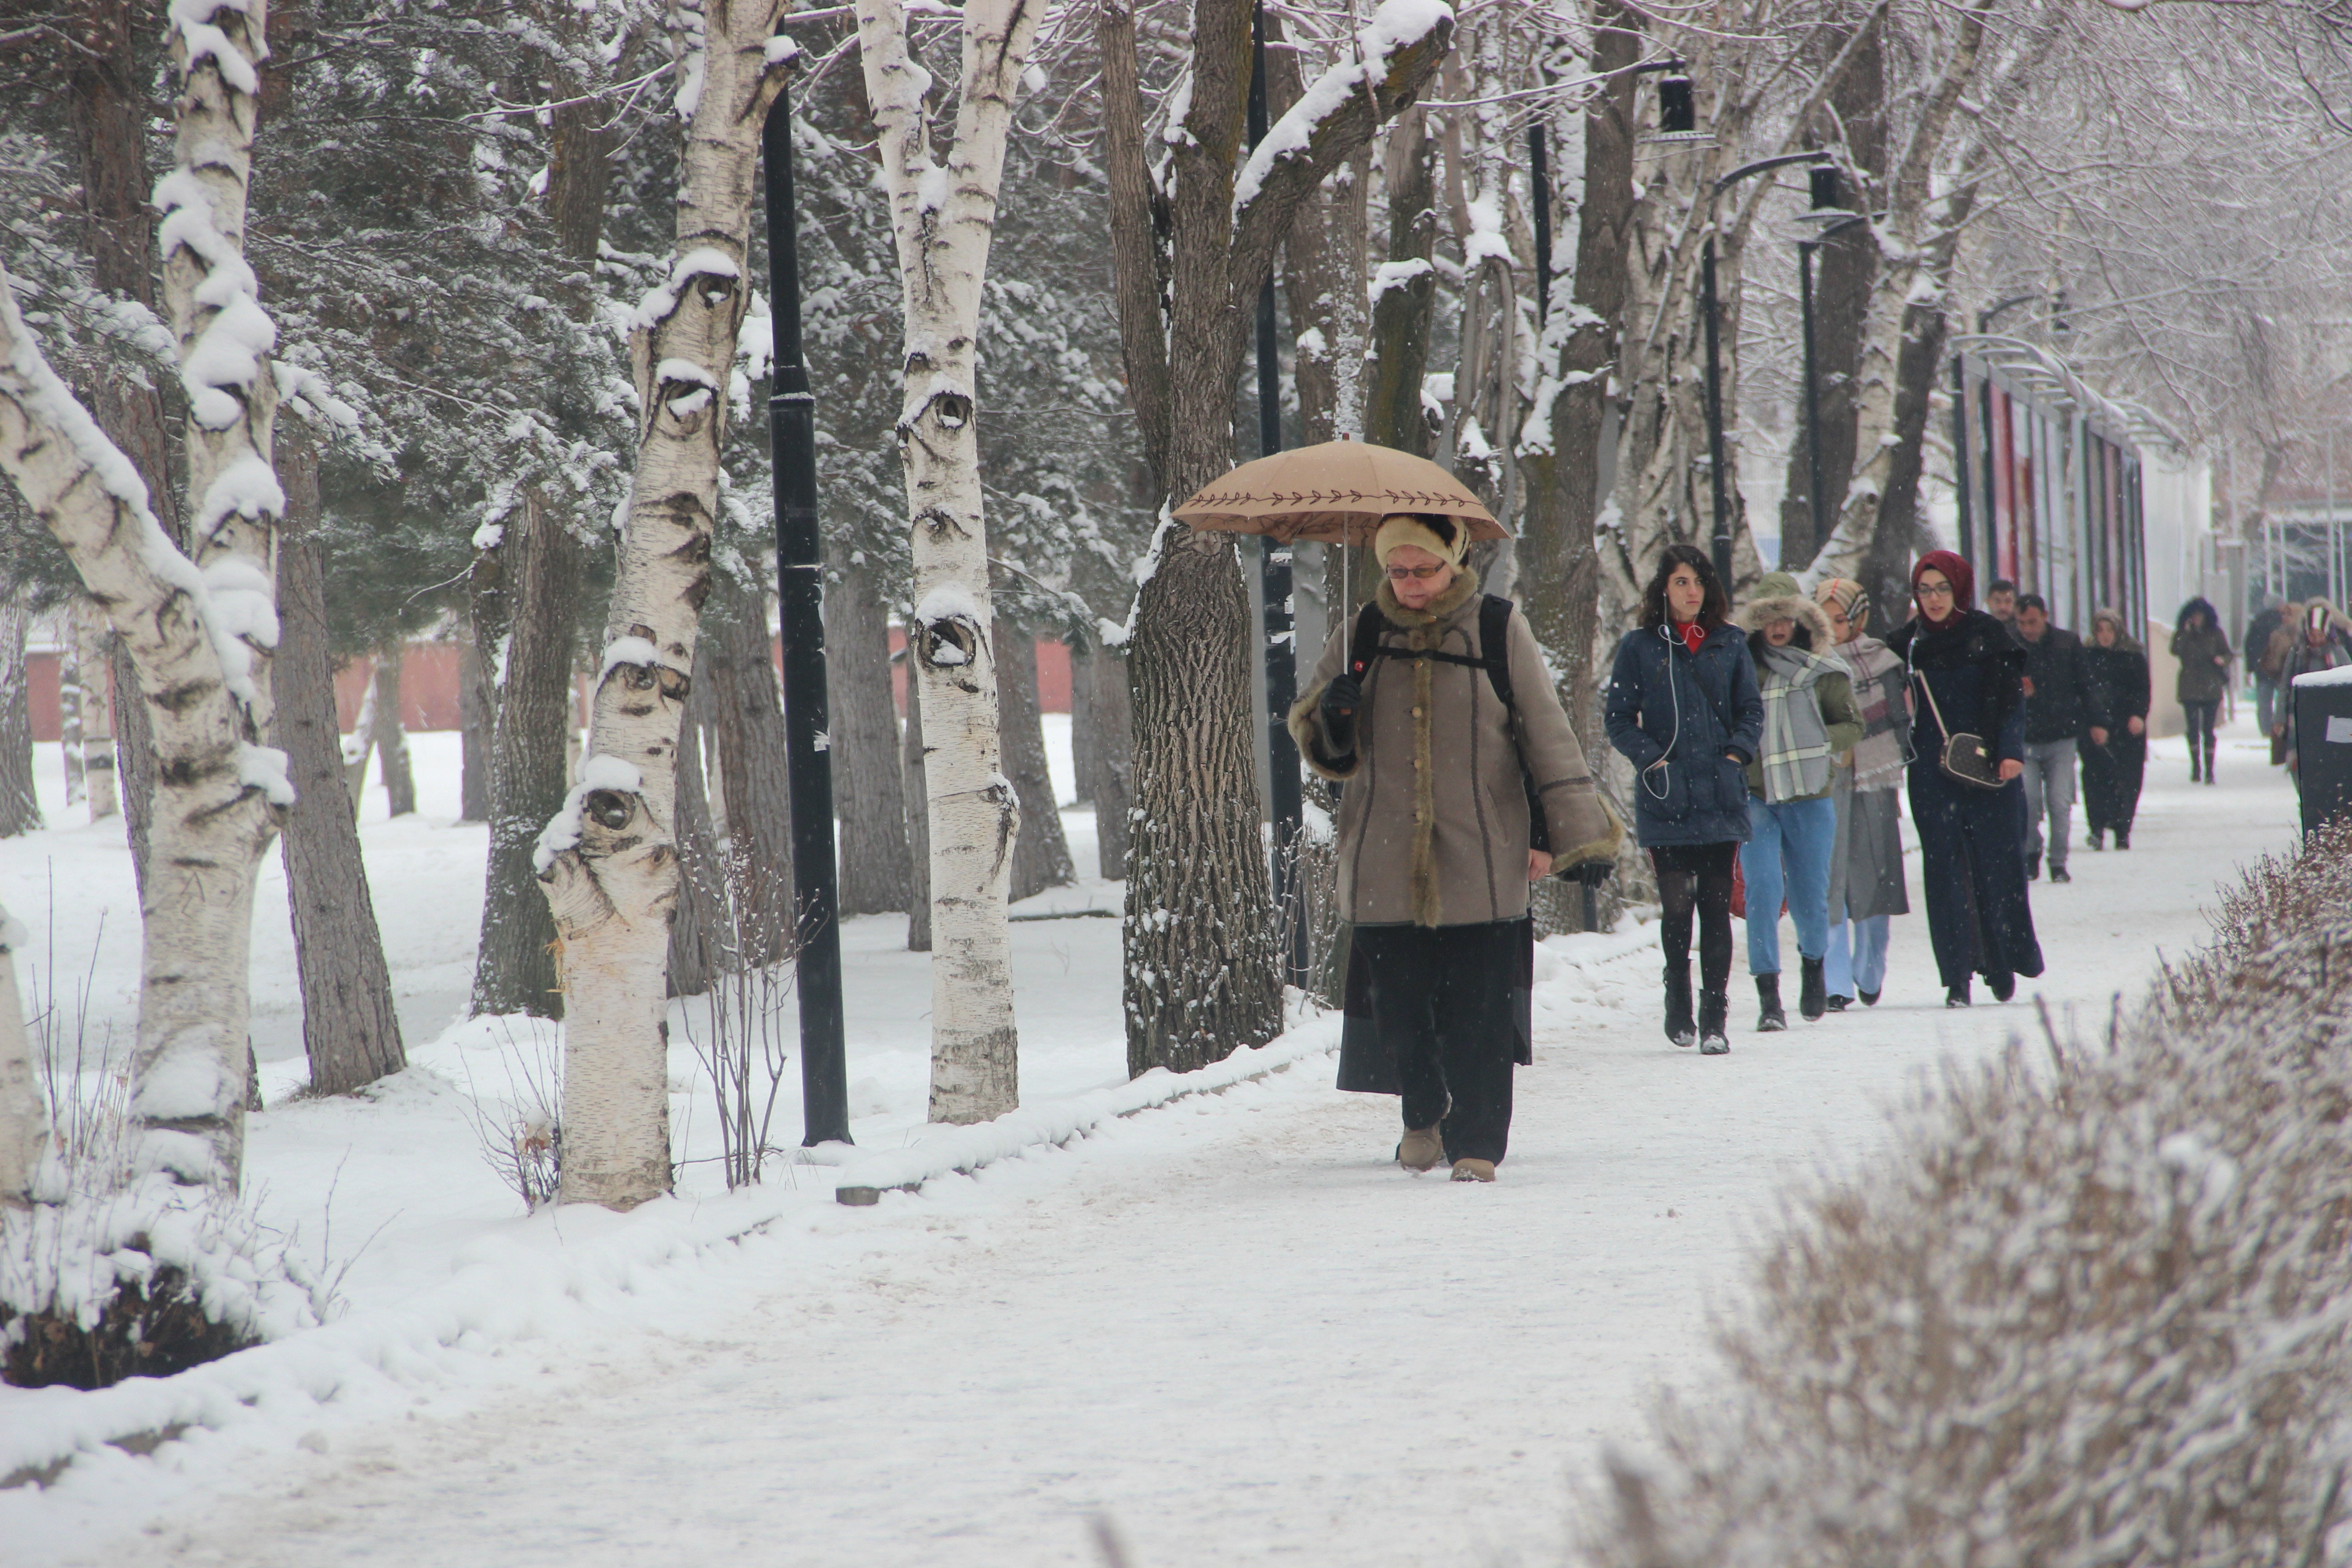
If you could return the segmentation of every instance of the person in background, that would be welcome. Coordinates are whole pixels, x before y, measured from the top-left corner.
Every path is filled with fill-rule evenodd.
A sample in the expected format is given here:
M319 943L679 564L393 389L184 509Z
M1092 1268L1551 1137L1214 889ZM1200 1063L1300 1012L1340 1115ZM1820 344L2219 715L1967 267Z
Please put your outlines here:
M2085 727L2080 745L2084 802L2091 848L2105 849L2104 837L2111 832L2116 850L2126 850L2144 777L2147 751L2146 719L2151 698L2149 665L2144 647L2128 635L2117 612L2103 607L2095 613L2092 642L2082 650Z
M2282 666L2283 710L2279 718L2286 741L2284 764L2300 789L2299 756L2294 735L2293 683L2301 676L2342 667L2352 662L2352 647L2347 647L2347 637L2352 626L2326 599L2315 597L2305 605L2300 636L2286 654Z
M1878 639L1866 634L1869 604L1860 582L1840 578L1823 581L1814 594L1831 626L1832 655L1845 667L1863 726L1863 735L1839 768L1832 795L1839 812L1828 895L1830 939L1826 975L1829 1010L1841 1011L1854 999L1874 1006L1884 988L1892 916L1909 913L1902 854L1901 813L1897 795L1907 758L1910 723L1905 699L1904 664Z
M1986 587L1984 611L2013 634L2017 626L2017 591L2015 584L2004 578L1994 578Z
M1394 1158L1415 1174L1449 1163L1454 1181L1493 1182L1507 1151L1515 1066L1530 1059L1521 1008L1529 962L1528 886L1542 877L1613 860L1622 833L1601 800L1526 616L1500 599L1500 621L1490 620L1477 574L1465 566L1468 528L1442 514L1393 514L1381 520L1372 546L1384 573L1372 605L1334 630L1286 723L1307 763L1326 779L1347 781L1335 824L1339 907L1354 930L1349 963L1369 979L1372 1061L1353 1061L1343 1044L1340 1088L1401 1093L1404 1133ZM1488 629L1498 638L1507 680L1498 684L1484 661ZM1538 812L1549 851L1530 847Z
M2080 637L2051 623L2046 602L2038 593L2018 598L2016 630L2026 649L2025 690L2027 694L2023 780L2027 817L2026 873L2029 882L2039 878L2046 845L2052 883L2071 882L2067 866L2072 813L2076 795L2075 765L2078 742L2084 729L2084 695Z
M2289 599L2280 605L2280 621L2259 651L2259 669L2269 676L2273 691L2273 704L2264 723L2264 732L2271 742L2270 762L2275 766L2285 764L2288 748L2287 723L2290 715L2284 675L2285 662L2305 637L2306 605ZM2251 636L2246 645L2250 657L2256 653Z
M1983 975L1998 1002L2011 998L2016 975L2038 976L2044 967L2032 921L2022 846L2023 648L1990 615L1971 608L1973 573L1954 552L1937 550L1915 563L1911 577L1916 615L1886 640L1890 650L1904 659L1913 702L1913 756L1908 774L1913 822L1921 840L1930 936L1949 1008L1971 1005L1971 973ZM1943 768L1948 736L1973 735L1985 742L1993 759L1994 781L1990 788L1950 777Z
M2169 649L2179 665L2175 691L2186 717L2192 783L2214 784L2217 713L2227 689L2231 649L2213 605L2202 597L2194 597L2180 607Z
M2265 737L2272 733L2278 705L2280 659L2272 654L2273 640L2281 630L2293 631L2299 620L2294 609L2265 593L2259 595L2259 608L2246 625L2243 646L2247 658L2253 662L2258 724ZM2282 658L2286 644L2280 645L2277 652Z
M1862 738L1863 726L1843 664L1827 656L1832 633L1827 616L1789 574L1775 572L1759 579L1744 617L1763 703L1762 749L1747 769L1750 835L1739 856L1748 897L1747 928L1748 966L1759 995L1759 1032L1784 1030L1788 1025L1778 986L1781 965L1778 919L1784 899L1796 931L1801 964L1800 1011L1808 1021L1818 1021L1827 1011L1825 966L1829 942L1829 887L1837 832L1837 811L1832 794L1838 764Z
M1697 1044L1703 1056L1727 1053L1727 983L1732 953L1731 905L1733 858L1751 832L1744 770L1759 753L1765 712L1753 663L1738 627L1730 624L1728 598L1706 552L1679 543L1664 549L1644 595L1639 626L1618 643L1603 712L1610 741L1634 766L1635 838L1650 853L1660 888L1666 1035L1676 1046ZM1701 985L1697 1016L1693 1017L1688 957L1695 913L1700 929Z

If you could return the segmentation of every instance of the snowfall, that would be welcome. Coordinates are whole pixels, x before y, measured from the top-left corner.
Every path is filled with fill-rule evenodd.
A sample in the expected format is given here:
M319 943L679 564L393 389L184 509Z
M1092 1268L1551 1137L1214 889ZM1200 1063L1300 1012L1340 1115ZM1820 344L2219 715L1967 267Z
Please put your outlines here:
M253 1034L268 1108L250 1120L247 1195L337 1291L327 1324L186 1373L94 1393L0 1389L0 1563L498 1565L778 1564L1559 1564L1605 1447L1640 1448L1660 1389L1703 1401L1715 1373L1710 1322L1732 1311L1787 1180L1821 1168L1865 1179L1892 1102L1943 1058L1977 1058L2038 1027L2034 997L2093 1027L2206 933L2204 909L2236 867L2296 843L2294 795L2243 716L2224 733L2219 787L2191 786L2180 741L2158 742L2131 851L2073 854L2073 885L2032 889L2049 972L2008 1005L1945 1010L1920 912L1897 921L1884 1000L1771 1037L1753 1034L1753 990L1736 972L1731 1055L1705 1060L1660 1036L1654 931L1550 939L1538 952L1536 1064L1519 1074L1510 1157L1492 1187L1398 1171L1396 1101L1333 1090L1336 1020L1300 1006L1284 1038L1192 1077L1126 1080L1118 997L1118 886L1092 880L1030 900L1013 929L1024 1110L982 1130L925 1127L929 979L897 916L849 921L844 937L854 1151L781 1163L759 1188L725 1192L708 1089L688 1037L709 1037L698 1003L673 1006L673 1116L686 1160L678 1195L625 1215L570 1208L529 1215L484 1158L480 1124L506 1120L556 1047L551 1026L464 1017L479 910L485 829L457 823L455 736L413 737L422 812L394 822L372 785L361 829L412 1065L360 1098L308 1100L281 862L264 866L255 917ZM127 1040L135 1017L139 921L121 826L66 807L56 747L39 755L48 830L0 845L0 902L34 931L19 977L91 1042ZM777 1142L798 1143L797 1062L776 1110ZM1079 865L1095 862L1091 813L1064 815ZM1068 796L1067 721L1049 716L1049 751ZM854 1185L888 1188L871 1207L835 1201Z

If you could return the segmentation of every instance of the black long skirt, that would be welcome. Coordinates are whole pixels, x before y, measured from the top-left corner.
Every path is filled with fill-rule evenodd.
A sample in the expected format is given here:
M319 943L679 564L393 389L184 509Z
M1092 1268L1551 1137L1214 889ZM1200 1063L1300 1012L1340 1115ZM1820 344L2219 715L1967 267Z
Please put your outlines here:
M2097 745L2085 737L2077 743L2082 762L2083 792L2086 826L2094 835L2110 831L2129 833L2143 784L2147 755L2146 737L2111 731L2108 742Z

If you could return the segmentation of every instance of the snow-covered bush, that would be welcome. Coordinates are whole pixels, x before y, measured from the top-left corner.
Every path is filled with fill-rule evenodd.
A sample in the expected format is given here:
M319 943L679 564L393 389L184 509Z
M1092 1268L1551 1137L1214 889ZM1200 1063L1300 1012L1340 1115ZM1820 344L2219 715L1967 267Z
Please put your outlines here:
M1828 1566L2327 1563L2352 1414L2352 828L2315 837L2297 858L2258 865L2221 901L2214 943L2086 1040L2050 1028L1981 1071L1952 1070L1907 1107L1894 1153L1797 1196L1722 1342L1728 1372L1719 1394L1661 1409L1654 1459L1612 1456L1589 1550L1592 1562L1632 1568Z

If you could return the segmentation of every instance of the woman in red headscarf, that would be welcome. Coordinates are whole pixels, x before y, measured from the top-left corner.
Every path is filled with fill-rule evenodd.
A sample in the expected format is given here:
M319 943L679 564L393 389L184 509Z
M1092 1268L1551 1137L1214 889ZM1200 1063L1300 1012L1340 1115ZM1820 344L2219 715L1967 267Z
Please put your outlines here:
M1997 1001L2011 999L2016 975L2039 976L2044 968L2032 921L2025 872L2026 824L2021 777L2024 747L2023 647L2000 621L1973 606L1973 569L1953 552L1937 551L1923 556L1911 572L1915 617L1886 639L1889 649L1904 659L1914 717L1908 792L1925 864L1938 870L1925 880L1931 942L1951 1007L1970 1005L1971 974L1982 974ZM1966 868L1963 875L1944 875L1945 868Z

